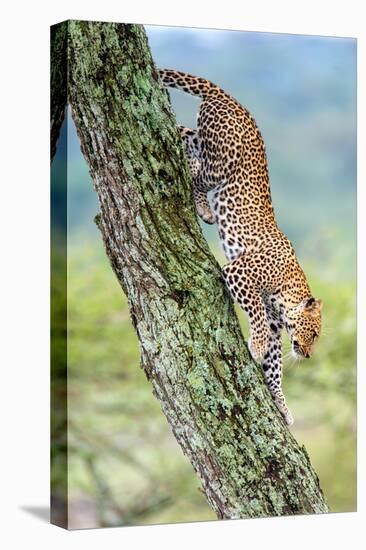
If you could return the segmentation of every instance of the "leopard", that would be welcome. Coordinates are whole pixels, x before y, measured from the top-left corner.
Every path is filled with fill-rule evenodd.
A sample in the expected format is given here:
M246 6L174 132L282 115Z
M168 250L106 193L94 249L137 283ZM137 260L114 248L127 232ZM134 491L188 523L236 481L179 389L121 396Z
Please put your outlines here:
M275 404L287 425L291 426L294 420L285 400L282 388L283 367L282 332L287 331L293 357L297 360L311 357L321 332L323 302L313 296L305 274L298 261L292 243L277 225L271 194L267 156L263 138L255 120L249 111L227 92L207 79L173 69L158 69L163 86L186 92L201 99L198 111L196 129L179 126L179 131L183 142L192 179L193 196L198 216L207 224L216 224L223 251L228 263L222 267L222 275L231 296L247 315L249 327L248 347L253 360L261 365L266 383Z

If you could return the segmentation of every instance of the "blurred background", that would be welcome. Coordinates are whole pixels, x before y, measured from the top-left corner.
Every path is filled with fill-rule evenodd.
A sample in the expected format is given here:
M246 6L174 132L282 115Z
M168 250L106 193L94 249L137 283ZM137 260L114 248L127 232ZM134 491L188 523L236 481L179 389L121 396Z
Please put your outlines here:
M208 78L237 98L255 117L266 144L273 201L279 226L292 241L314 295L324 300L324 330L313 358L298 364L284 363L284 391L295 420L292 430L299 443L306 446L332 511L354 511L356 507L356 139L356 39L245 32L145 26L156 66L175 68ZM125 298L105 256L101 238L93 222L98 205L72 120L68 114L52 169L55 196L62 200L62 154L67 149L68 167L68 416L68 446L69 519L71 528L143 524L216 519L199 490L198 479L177 444L140 367L138 342L130 322ZM199 100L174 90L171 95L178 123L194 127ZM220 265L225 263L214 227L204 226L205 235ZM64 481L65 470L54 461L53 484ZM248 333L244 315L237 309L246 337ZM63 426L60 422L60 443Z

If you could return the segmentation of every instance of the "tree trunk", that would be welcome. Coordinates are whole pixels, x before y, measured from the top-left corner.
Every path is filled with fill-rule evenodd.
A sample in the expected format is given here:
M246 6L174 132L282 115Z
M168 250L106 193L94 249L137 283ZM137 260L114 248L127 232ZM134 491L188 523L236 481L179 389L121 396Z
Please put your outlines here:
M68 66L67 53L67 42L68 22L64 22L57 25L52 26L50 40L51 46L50 55L51 59L50 68L50 150L51 162L56 152L56 145L64 117L67 101L67 70Z
M142 26L74 21L68 23L68 94L83 153L88 163L100 204L100 214L97 218L111 265L128 299L131 318L141 345L141 364L177 440L201 480L204 494L219 518L237 518L327 512L328 508L305 448L299 446L281 418L266 387L260 367L251 360L219 268L202 235L193 204L189 172L167 94L161 87Z

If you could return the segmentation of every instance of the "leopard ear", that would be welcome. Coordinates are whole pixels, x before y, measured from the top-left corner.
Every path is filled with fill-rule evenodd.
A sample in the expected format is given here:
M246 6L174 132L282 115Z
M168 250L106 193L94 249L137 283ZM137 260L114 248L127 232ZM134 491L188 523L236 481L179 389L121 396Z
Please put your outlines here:
M307 299L304 304L304 312L309 315L315 315L321 311L323 304L322 300L320 300L316 299L312 297L308 299Z

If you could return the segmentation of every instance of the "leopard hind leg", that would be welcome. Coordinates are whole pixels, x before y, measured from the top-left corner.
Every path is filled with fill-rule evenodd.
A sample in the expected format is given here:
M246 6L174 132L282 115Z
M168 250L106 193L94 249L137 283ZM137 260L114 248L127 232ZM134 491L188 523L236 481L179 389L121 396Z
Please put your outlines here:
M207 192L202 187L199 183L200 178L199 175L201 167L200 154L199 138L196 130L180 126L179 129L185 148L189 166L192 175L193 189L193 195L198 215L200 216L202 220L209 224L215 223L215 216L211 209L207 196Z

